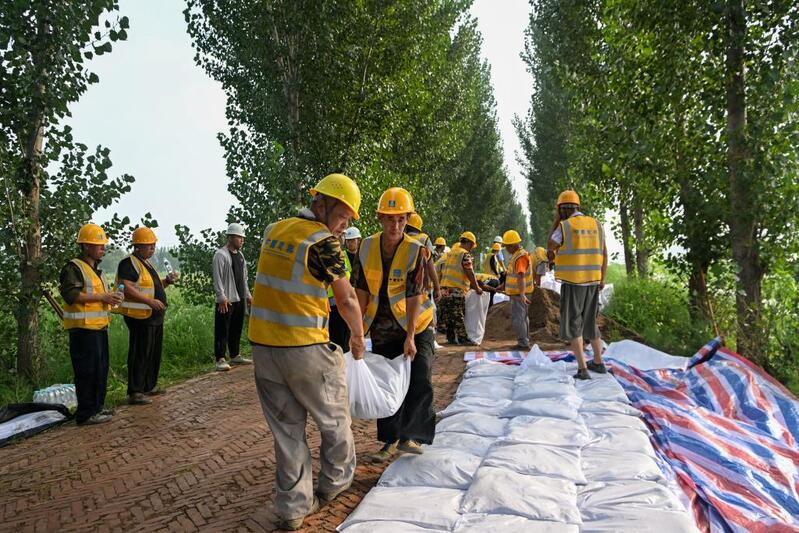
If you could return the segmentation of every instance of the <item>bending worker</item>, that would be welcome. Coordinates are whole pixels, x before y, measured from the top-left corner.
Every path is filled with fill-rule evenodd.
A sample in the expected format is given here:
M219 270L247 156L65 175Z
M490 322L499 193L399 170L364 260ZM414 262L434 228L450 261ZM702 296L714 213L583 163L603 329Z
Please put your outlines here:
M483 272L492 277L485 284L494 289L505 284L506 271L505 266L500 254L502 246L502 244L494 242L490 253L486 254L483 264ZM489 308L493 305L495 293L493 290L490 294Z
M377 212L383 231L364 239L360 249L361 273L356 282L356 288L360 305L364 313L364 322L372 340L372 351L389 359L404 356L411 359L410 387L400 408L393 416L377 420L378 439L384 443L380 451L372 455L372 461L385 461L397 451L418 454L422 453L421 444L431 444L435 433L435 413L432 406L433 392L431 380L435 337L431 327L434 311L424 285L425 271L427 258L422 244L404 233L408 217L414 210L413 198L405 189L394 187L385 191L380 197Z
M578 362L578 371L574 377L578 379L590 379L589 370L599 373L607 373L602 360L602 340L596 323L599 307L599 294L603 288L607 266L607 250L602 226L597 220L580 212L580 198L574 190L565 190L558 196L556 217L549 237L548 252L550 259L554 256L556 279L561 280L560 309L560 336L569 342ZM586 365L584 353L583 338L590 339L595 359Z
M472 258L470 251L477 245L473 232L466 231L461 234L459 241L445 257L442 267L441 285L442 289L441 310L441 322L446 329L447 340L449 344L477 345L467 335L464 321L465 303L465 294L471 287L479 296L483 292L474 275Z
M516 349L529 350L529 322L528 309L530 302L529 297L533 292L534 288L532 264L527 251L522 247L521 238L518 232L514 230L507 230L503 236L503 243L510 257L508 264L508 271L506 275L504 289L511 302L512 323L517 339Z
M275 511L279 519L278 528L292 530L300 528L306 516L317 511L321 503L328 503L351 485L355 468L355 454L342 349L329 341L328 327L329 311L326 288L331 285L340 312L351 331L350 346L355 360L363 357L365 343L360 310L355 292L347 278L339 239L353 218L357 219L362 195L357 186L350 178L340 174L331 174L322 179L311 191L313 197L309 209L302 209L297 216L275 222L266 228L260 254L248 332L252 344L256 386L263 412L273 436L276 456ZM321 433L320 470L314 498L311 459L305 433L307 414L312 416Z

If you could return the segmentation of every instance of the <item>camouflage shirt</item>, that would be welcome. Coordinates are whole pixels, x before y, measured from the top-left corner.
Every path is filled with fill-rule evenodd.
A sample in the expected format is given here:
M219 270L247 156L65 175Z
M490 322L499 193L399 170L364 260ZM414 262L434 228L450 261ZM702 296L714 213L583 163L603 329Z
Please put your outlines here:
M339 239L332 235L320 241L310 247L308 253L307 266L311 275L318 280L328 284L346 276L346 266L341 254L341 244ZM299 218L315 221L317 220L312 211L308 209L302 209L297 216Z

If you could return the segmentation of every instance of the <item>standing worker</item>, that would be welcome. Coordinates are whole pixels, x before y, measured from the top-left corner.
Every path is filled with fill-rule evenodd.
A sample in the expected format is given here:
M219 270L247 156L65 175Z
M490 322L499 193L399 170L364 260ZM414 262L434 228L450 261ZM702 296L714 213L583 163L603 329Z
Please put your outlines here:
M351 281L357 278L360 270L360 264L358 254L362 237L361 233L357 227L351 226L344 232L346 252L352 269L350 279Z
M253 346L256 387L265 417L273 436L276 456L275 511L279 519L278 528L292 530L300 528L306 516L317 511L321 504L332 500L351 485L356 463L342 348L329 342L328 328L329 310L326 288L332 286L338 309L351 330L350 345L354 359L362 359L365 347L361 314L355 292L347 278L339 240L352 219L357 219L362 196L357 186L348 176L330 173L311 190L312 198L310 209L302 209L297 216L277 221L266 228L260 254L248 333ZM321 434L319 481L314 491L311 458L305 432L308 413L315 420Z
M442 311L442 322L445 326L448 344L477 345L467 335L464 322L465 302L465 294L471 287L479 296L483 292L474 275L472 258L470 251L477 245L473 232L466 231L461 234L459 241L445 257L442 267L442 277L441 281L442 291L441 307Z
M438 262L441 258L445 252L447 245L446 240L442 237L437 237L434 243L433 258L434 263Z
M77 425L90 424L100 424L108 421L113 417L110 412L103 409L106 393L109 359L108 326L110 322L110 307L121 303L123 299L121 292L107 292L101 271L98 267L104 255L108 239L101 226L90 223L80 227L77 239L80 250L79 256L66 264L60 272L60 294L64 300L63 327L68 330L70 356L73 368L77 400L76 421Z
M604 287L608 256L603 229L598 220L580 213L580 198L574 190L565 190L558 196L556 216L548 242L548 255L555 260L555 278L561 281L560 308L560 336L569 342L578 362L578 371L574 377L578 379L590 379L589 370L599 373L606 373L606 368L602 361L603 344L596 321L599 308L599 294ZM594 360L586 365L584 353L583 338L590 339Z
M117 269L117 283L121 282L124 286L125 299L118 309L113 311L124 315L125 323L129 331L128 372L128 403L132 405L142 405L152 403L146 396L159 394L164 391L156 389L162 354L164 317L167 305L167 298L164 288L177 280L177 274L173 272L162 280L149 260L154 255L157 239L153 230L148 227L137 227L132 234L133 252L120 262Z
M356 283L358 297L364 316L364 322L372 340L372 351L389 359L403 356L411 359L410 386L401 406L395 414L377 421L378 439L384 444L380 451L372 455L372 461L386 461L397 451L416 454L422 453L421 444L431 444L435 433L435 414L433 407L432 371L435 335L430 327L433 320L434 310L424 285L427 257L420 242L404 233L408 217L414 210L413 198L404 188L391 187L380 196L377 212L383 231L364 239L360 252L362 271Z
M250 360L240 356L240 340L247 305L252 304L252 297L248 285L248 272L246 260L242 251L245 240L245 234L243 226L237 223L231 223L227 229L227 244L215 252L212 264L212 273L216 304L215 311L214 346L217 372L230 370L230 365L251 364ZM225 359L226 350L230 352L230 364Z
M533 293L534 287L532 266L528 252L521 246L521 238L518 232L514 230L507 230L503 236L503 243L510 257L508 264L508 271L506 275L504 288L511 301L512 324L517 338L516 348L522 350L529 350L529 321L528 308L530 303L529 296Z

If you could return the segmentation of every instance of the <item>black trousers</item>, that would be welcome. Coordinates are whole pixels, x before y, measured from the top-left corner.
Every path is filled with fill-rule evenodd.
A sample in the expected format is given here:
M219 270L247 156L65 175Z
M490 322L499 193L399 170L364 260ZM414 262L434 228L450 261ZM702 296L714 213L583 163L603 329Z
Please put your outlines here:
M139 320L125 317L125 322L129 330L128 373L128 387L127 394L142 393L151 391L155 389L159 373L162 354L163 336L163 324L155 325L150 325L144 320Z
M330 341L340 346L345 353L349 351L349 343L351 334L348 325L339 312L337 306L331 308L329 319L329 329Z
M244 320L246 303L242 301L230 303L227 313L221 313L215 305L214 350L215 360L224 359L227 348L231 359L238 356L240 351L240 341Z
M411 364L410 386L406 396L399 410L392 416L377 420L378 440L385 443L407 440L412 440L424 444L432 444L435 432L435 413L433 407L432 369L434 358L434 345L435 335L432 330L428 329L414 337L417 353ZM373 353L392 359L403 356L403 341L380 344L373 338Z
M504 272L500 274L499 279L492 279L485 283L490 287L495 288L499 286L504 283L505 283L506 275ZM490 292L489 307L493 306L494 302L495 292Z
M106 394L109 365L109 346L107 329L100 330L76 329L69 329L69 345L71 361L73 367L77 401L76 422L81 423L102 410L104 405Z

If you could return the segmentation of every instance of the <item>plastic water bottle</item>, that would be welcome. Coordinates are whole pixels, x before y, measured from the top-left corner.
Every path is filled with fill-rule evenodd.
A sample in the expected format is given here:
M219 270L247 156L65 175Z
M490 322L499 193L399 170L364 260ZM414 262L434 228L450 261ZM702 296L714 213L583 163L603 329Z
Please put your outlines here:
M172 274L174 270L171 264L167 258L164 258L163 263L165 270L168 274Z

